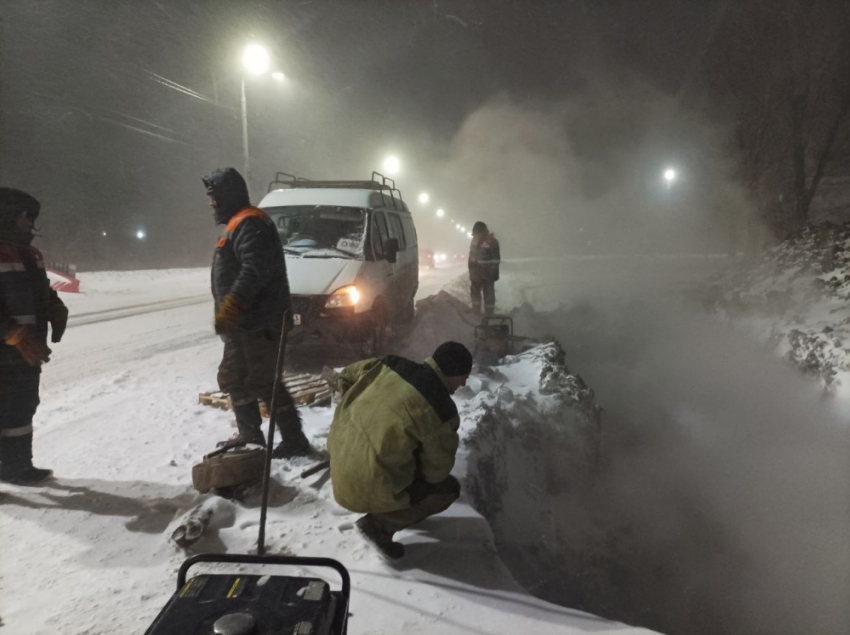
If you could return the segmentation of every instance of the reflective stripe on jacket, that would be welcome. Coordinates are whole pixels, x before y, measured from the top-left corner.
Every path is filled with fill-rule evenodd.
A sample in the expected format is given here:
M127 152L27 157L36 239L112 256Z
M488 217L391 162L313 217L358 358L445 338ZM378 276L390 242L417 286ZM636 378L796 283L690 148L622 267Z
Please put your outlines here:
M247 330L280 329L284 311L290 307L290 296L283 250L277 228L265 212L255 207L245 207L231 218L216 247L212 266L211 281L216 311L226 295L231 295L249 308L237 323L239 327Z
M0 341L12 330L19 325L33 326L36 334L46 342L48 327L48 311L54 303L62 303L55 290L51 288L45 270L44 260L39 250L29 245L18 245L0 240Z
M408 508L410 504L406 489L417 477L436 484L448 477L454 464L458 443L459 417L445 377L432 358L421 364L396 356L360 361L345 368L338 378L342 398L336 410L328 439L334 496L338 503L351 511L378 513Z

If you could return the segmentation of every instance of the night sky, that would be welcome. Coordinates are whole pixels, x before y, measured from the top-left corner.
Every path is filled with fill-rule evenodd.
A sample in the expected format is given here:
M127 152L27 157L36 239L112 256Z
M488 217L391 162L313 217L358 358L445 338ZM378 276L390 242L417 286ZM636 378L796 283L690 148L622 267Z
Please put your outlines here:
M277 169L317 178L363 178L390 152L400 155L404 166L398 181L410 202L425 187L439 205L464 207L463 194L434 182L456 166L457 135L474 112L496 101L537 112L575 102L582 113L563 129L573 154L583 160L618 164L608 156L634 142L632 109L625 107L626 116L594 120L599 103L574 101L602 83L631 93L674 99L692 69L717 3L705 1L474 1L432 2L302 0L297 2L106 1L6 0L0 7L0 174L3 184L32 192L43 202L43 245L54 258L114 266L203 264L215 231L198 176L224 164L242 167L239 91L241 50L248 41L261 41L272 53L272 67L288 75L283 85L267 77L247 79L252 170L251 192L257 200ZM439 229L430 215L418 224L425 237ZM132 238L141 227L149 234L143 246ZM605 182L584 188L606 191ZM457 213L467 223L477 219Z

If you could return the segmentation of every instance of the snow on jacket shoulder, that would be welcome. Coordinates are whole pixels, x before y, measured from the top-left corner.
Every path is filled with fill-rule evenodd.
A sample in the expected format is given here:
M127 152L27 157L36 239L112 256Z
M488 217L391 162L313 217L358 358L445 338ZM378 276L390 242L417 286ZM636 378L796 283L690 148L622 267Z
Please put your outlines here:
M450 394L446 378L432 359L420 364L395 355L358 362L345 368L339 376L339 388L343 394L334 416L328 441L333 489L336 502L351 511L378 513L408 508L410 504L406 489L417 477L432 483L440 482L450 475L458 447L459 415Z
M39 250L29 245L20 245L0 240L0 340L13 329L20 325L30 326L37 335L46 342L48 327L48 310L56 303L62 304L56 292L51 287L45 271L44 260Z
M253 207L245 207L235 214L227 224L225 234L219 241L215 251L212 268L212 289L216 311L226 295L231 295L249 307L238 323L239 328L250 330L267 329L280 330L283 312L290 307L290 296L284 255L278 232L272 220L260 209Z

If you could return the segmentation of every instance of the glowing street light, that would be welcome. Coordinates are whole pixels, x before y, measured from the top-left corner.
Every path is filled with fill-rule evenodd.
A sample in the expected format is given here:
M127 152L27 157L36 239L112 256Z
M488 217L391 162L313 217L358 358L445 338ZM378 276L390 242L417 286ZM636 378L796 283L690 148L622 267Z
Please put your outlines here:
M257 43L251 43L245 47L242 57L242 61L243 65L248 72L255 75L259 75L263 74L268 70L270 63L270 58L268 52L265 47Z
M145 231L140 229L136 233L136 238L139 240L144 240L146 237L146 233Z
M430 199L430 198L427 192L423 192L419 194L418 199L419 203L423 204L423 205L428 203Z
M271 74L272 78L279 82L281 82L285 80L285 75L283 72L277 71Z
M445 213L444 209L440 208L436 210L436 213L437 217L441 218L444 217Z
M398 173L400 168L400 162L398 158L394 156L388 156L383 163L383 167L384 171L388 174L393 175Z
M663 177L669 188L676 179L678 175L676 170L672 168L667 168L663 173Z

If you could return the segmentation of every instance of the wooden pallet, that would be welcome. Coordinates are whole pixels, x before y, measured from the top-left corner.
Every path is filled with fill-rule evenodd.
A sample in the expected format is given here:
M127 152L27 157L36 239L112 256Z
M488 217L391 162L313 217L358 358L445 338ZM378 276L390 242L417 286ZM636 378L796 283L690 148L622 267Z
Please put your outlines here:
M332 396L332 391L326 380L321 375L306 374L284 374L284 383L298 406L319 405L330 404ZM232 410L232 404L228 394L220 391L199 393L199 404L225 410ZM268 413L261 403L261 411L264 417L268 417Z

